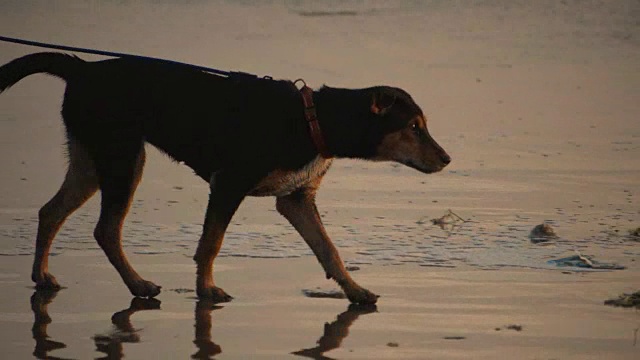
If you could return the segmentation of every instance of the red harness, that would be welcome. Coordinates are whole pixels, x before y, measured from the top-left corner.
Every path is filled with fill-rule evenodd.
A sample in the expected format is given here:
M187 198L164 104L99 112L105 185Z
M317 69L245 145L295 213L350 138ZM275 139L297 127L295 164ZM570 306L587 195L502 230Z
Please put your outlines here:
M306 120L307 120L311 137L316 148L322 157L326 159L332 158L333 156L328 149L321 131L319 124L315 107L313 100L313 90L309 87L306 84L303 79L298 79L295 83L299 81L303 83L303 86L300 90L303 99L305 115Z

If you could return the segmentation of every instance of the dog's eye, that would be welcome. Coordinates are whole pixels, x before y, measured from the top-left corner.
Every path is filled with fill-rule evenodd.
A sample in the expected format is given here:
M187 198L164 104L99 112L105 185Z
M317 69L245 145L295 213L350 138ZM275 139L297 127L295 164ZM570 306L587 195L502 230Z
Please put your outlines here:
M420 128L418 123L416 122L414 123L412 123L410 127L412 131L415 131L413 132L419 133L420 132Z

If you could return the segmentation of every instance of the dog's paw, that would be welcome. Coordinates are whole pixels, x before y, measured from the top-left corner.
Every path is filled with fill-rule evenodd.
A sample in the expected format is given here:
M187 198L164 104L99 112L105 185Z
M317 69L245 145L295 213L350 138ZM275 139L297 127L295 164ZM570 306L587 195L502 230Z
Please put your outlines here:
M360 288L356 290L348 293L347 292L347 296L350 302L354 304L369 305L374 304L378 301L379 296L364 288Z
M222 289L218 287L212 286L211 287L201 288L197 288L197 294L200 299L204 299L212 301L214 303L229 302L234 298L228 294Z
M141 279L128 286L131 294L137 297L148 298L152 298L158 295L161 291L161 286L156 285L152 282Z
M52 274L48 273L44 273L42 274L32 274L32 280L36 283L35 288L38 290L60 290L61 288L56 279Z

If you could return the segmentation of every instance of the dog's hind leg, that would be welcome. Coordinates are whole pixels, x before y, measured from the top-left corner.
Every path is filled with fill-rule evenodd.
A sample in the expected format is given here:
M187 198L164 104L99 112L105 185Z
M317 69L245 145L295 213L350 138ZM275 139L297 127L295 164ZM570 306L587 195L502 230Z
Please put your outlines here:
M36 248L32 272L32 279L36 284L37 289L59 289L60 287L54 276L48 272L48 256L54 237L68 216L88 200L98 189L98 183L93 162L85 149L71 138L68 143L69 166L63 183L56 195L39 210L39 222L36 243Z
M337 250L331 241L325 230L315 204L315 188L301 189L291 194L277 198L276 208L298 231L314 253L324 269L328 278L332 278L341 286L351 303L368 304L376 303L378 296L358 285L350 276L346 270L340 258Z
M101 212L99 220L94 232L96 240L133 295L141 297L154 297L160 293L160 287L149 281L142 279L129 263L123 251L121 243L121 235L124 219L129 210L133 194L141 178L145 159L144 145L140 142L133 143L125 142L121 140L116 147L111 147L108 152L101 148L101 153L96 154L96 168L102 194Z

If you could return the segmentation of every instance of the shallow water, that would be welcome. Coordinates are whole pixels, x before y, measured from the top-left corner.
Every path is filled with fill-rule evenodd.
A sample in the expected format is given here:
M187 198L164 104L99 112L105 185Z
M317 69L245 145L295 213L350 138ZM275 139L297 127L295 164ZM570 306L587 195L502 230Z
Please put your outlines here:
M432 224L431 219L444 215L445 211L437 214L438 203L431 203L428 208L409 195L394 191L390 194L373 191L351 191L354 198L364 197L358 206L380 207L380 210L362 209L350 209L348 204L330 196L319 200L319 208L326 211L323 216L329 233L348 265L369 265L378 266L410 264L431 267L476 267L482 269L497 269L503 267L521 267L537 269L555 269L547 261L580 253L593 256L600 261L615 260L627 266L640 255L639 241L627 232L637 223L638 211L633 200L634 193L628 190L617 191L612 189L606 199L607 205L592 197L590 203L575 199L564 207L557 207L539 212L521 205L513 208L470 208L457 210L466 220L440 226ZM314 255L291 226L271 209L250 202L242 206L248 214L240 212L229 227L219 257L272 258L294 258ZM169 254L181 254L189 258L194 254L201 228L201 222L154 223L154 205L138 199L132 207L132 213L124 229L124 246L127 252L144 255ZM97 210L93 203L70 218L54 243L52 255L91 251L100 255L101 251L92 238L92 230ZM14 217L11 223L0 228L0 237L5 239L0 254L6 256L32 255L37 219L32 216L28 218ZM530 241L529 234L532 228L542 222L550 224L558 232L558 239L536 244ZM509 197L517 196L517 186L497 186L497 190ZM352 170L351 165L337 165L333 171L347 179ZM392 166L382 165L371 171L394 171ZM556 268L560 271L585 271L577 268ZM392 197L398 204L397 209L385 200ZM266 217L255 218L257 211L266 211ZM405 176L405 170L395 175L399 180ZM174 206L182 206L179 201L173 201ZM458 176L455 172L444 176ZM413 210L414 205L423 211Z

